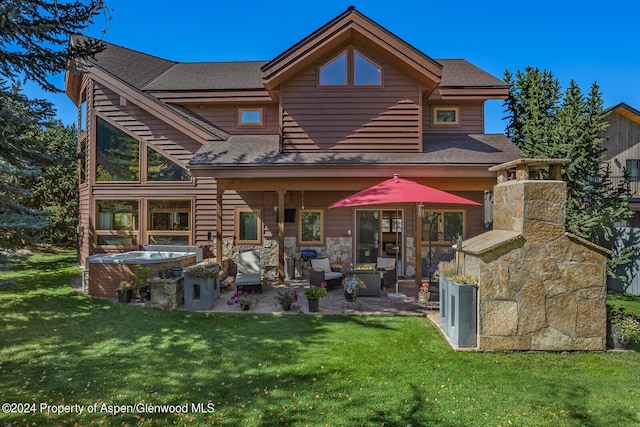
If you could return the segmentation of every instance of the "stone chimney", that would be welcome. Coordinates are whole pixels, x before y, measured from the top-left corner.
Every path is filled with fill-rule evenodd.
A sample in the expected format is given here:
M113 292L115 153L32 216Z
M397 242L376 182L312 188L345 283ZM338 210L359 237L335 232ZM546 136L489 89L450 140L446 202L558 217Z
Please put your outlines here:
M491 350L594 350L601 351L606 348L606 262L609 251L565 231L566 183L561 180L560 169L569 159L520 159L490 168L498 174L498 182L494 189L494 226L492 230L465 241L458 255L459 269L477 279L477 348ZM545 179L537 179L543 169ZM449 306L448 312L460 312ZM445 299L440 304L451 303Z
M547 242L565 234L566 183L561 180L561 165L570 161L569 159L519 159L493 167L488 170L498 172L498 184L494 187L493 230L499 230L520 232L526 240L532 243ZM549 170L549 179L541 180L535 179L543 168Z

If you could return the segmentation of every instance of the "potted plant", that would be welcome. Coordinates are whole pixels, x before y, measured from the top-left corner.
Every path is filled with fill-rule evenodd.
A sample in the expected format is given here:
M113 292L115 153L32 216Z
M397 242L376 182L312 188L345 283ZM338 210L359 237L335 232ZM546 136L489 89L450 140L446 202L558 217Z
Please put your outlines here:
M175 278L182 276L183 271L183 267L181 266L175 266L175 265L170 268L171 277L177 277Z
M421 302L425 302L429 301L430 296L429 287L429 283L427 282L423 282L420 287L419 290L418 300Z
M326 281L322 281L320 286L311 285L305 289L305 294L308 300L309 306L309 312L319 312L319 299L327 295L327 285Z
M185 272L185 276L195 278L212 278L217 279L219 276L219 264L212 264L200 265L188 268L183 272Z
M229 306L240 305L241 309L245 311L249 310L254 306L260 301L260 297L254 291L250 292L246 291L237 292L229 298L226 304Z
M133 290L135 286L132 282L124 280L120 282L118 289L117 287L118 302L123 303L127 303L131 302Z
M139 264L133 265L133 270L131 276L131 282L134 290L137 292L139 300L143 300L145 297L149 299L150 295L150 290L148 284L148 280L152 274L152 267L147 267Z
M298 300L298 292L294 289L293 290L281 292L282 291L278 291L276 297L275 296L276 302L276 306L279 304L283 311L289 311L293 308L298 308L296 304L295 304Z
M351 275L353 276L348 276L344 278L343 283L343 289L345 297L345 300L351 302L356 301L357 297L358 289L362 288L366 288L366 284L356 275Z
M173 267L173 263L171 262L163 262L158 273L160 278L163 279L167 279L171 277L171 268Z

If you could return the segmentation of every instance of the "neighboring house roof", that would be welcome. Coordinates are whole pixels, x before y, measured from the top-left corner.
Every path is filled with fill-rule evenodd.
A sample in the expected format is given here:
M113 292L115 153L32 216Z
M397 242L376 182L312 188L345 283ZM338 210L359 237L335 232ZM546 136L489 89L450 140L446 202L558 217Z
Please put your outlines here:
M189 168L263 167L270 166L338 165L375 164L469 165L491 165L510 161L521 156L521 152L506 136L498 134L485 135L451 134L424 134L424 149L422 153L408 152L363 152L341 151L303 152L280 152L279 135L261 135L231 136L227 141L206 143L189 161ZM261 150L256 150L256 146L260 146Z
M623 102L608 108L604 111L607 113L612 112L616 112L630 120L634 121L635 123L640 124L640 111L634 108Z

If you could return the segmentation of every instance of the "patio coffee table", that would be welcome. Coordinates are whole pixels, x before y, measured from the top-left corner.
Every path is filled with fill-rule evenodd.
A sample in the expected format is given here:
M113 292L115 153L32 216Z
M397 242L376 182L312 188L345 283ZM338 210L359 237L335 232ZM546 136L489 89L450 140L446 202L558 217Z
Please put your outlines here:
M349 270L343 271L343 275L348 276L357 276L365 283L367 287L358 289L358 296L380 296L383 273L379 271L373 270L366 270L356 269L354 270Z

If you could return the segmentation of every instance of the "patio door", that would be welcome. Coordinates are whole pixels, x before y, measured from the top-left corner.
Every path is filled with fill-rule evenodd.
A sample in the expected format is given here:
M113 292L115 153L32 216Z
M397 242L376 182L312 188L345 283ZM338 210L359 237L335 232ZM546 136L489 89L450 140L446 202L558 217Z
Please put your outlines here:
M403 212L394 210L355 210L355 260L354 264L359 265L367 264L371 265L377 263L377 256L396 257L396 251L400 261L402 253ZM401 266L402 262L397 262Z
M355 210L355 231L355 265L358 266L364 264L375 264L380 250L380 240L381 216L379 210Z

